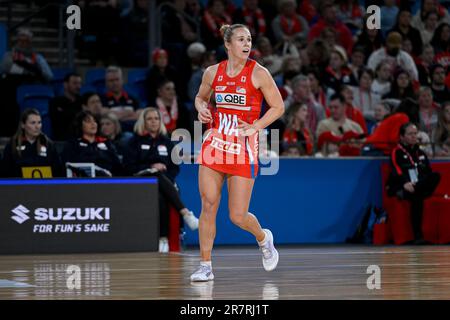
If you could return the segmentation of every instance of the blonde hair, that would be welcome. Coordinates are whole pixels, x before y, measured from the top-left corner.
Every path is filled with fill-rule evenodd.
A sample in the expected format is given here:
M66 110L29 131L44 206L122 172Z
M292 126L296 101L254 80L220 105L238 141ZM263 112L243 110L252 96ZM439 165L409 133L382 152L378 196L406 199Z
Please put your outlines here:
M120 122L118 118L115 113L109 112L101 116L100 123L101 125L101 121L105 119L111 121L114 125L115 128L114 133L115 137L119 136L122 132L122 130ZM100 130L101 132L101 129Z
M145 119L146 115L150 112L156 112L158 115L160 122L159 134L162 135L167 135L167 130L162 120L161 114L159 110L153 107L147 107L140 113L138 119L135 124L134 127L134 131L137 135L142 136L148 133L148 132L145 127Z
M226 25L222 25L220 29L220 33L225 42L231 42L231 38L235 29L244 28L248 30L248 27L242 24L235 24L231 25L225 24Z

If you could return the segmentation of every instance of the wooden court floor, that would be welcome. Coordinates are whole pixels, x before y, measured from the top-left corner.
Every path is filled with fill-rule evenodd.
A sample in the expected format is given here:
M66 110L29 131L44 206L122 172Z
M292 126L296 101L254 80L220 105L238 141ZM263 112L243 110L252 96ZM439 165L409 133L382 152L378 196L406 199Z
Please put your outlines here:
M213 259L215 281L206 283L191 284L188 277L198 264L198 250L191 249L178 253L163 254L153 253L81 254L63 255L10 255L0 256L0 300L21 299L184 299L192 300L203 299L264 300L281 299L285 300L316 299L450 299L450 246L432 246L382 247L341 245L337 246L313 246L279 247L280 263L274 272L263 271L260 253L256 247L220 247L215 249ZM368 274L367 270L372 264L379 267L380 289L368 289L367 282L372 273ZM66 269L71 265L78 266L81 272L79 287L72 288L76 282L70 280Z

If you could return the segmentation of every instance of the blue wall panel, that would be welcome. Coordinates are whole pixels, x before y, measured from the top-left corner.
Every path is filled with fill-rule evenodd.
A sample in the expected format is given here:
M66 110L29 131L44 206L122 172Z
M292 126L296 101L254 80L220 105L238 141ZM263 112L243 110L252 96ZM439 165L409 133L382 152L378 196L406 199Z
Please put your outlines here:
M270 228L275 234L277 243L289 244L304 243L341 243L355 231L367 205L372 204L381 205L381 185L380 166L384 159L281 159L279 172L275 175L269 176L259 176L256 180L250 205L250 211L256 214L262 226ZM225 185L217 218L217 232L215 244L254 244L256 240L252 236L231 223L228 216L226 187ZM180 187L182 198L187 207L191 209L198 215L201 209L201 204L198 188L198 165L183 165L177 181ZM198 244L198 232L187 231L187 245Z

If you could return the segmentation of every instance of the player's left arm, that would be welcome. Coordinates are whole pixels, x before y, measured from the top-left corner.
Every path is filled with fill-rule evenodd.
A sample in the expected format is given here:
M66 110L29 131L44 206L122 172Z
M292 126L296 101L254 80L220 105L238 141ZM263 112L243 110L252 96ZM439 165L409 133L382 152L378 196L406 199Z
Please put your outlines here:
M264 115L263 117L258 120L253 124L258 130L266 128L268 126L283 115L285 110L283 100L279 91L272 76L267 69L257 64L254 69L252 80L255 88L260 89L263 94L266 101L269 107L268 111Z

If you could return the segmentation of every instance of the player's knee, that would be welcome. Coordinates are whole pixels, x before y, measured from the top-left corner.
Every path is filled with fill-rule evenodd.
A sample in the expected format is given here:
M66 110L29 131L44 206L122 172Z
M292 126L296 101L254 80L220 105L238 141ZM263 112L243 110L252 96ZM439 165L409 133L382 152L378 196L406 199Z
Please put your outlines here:
M202 212L205 214L214 214L217 208L217 200L210 197L202 197Z
M230 212L230 219L235 225L240 226L244 224L246 217L246 213L238 213Z

